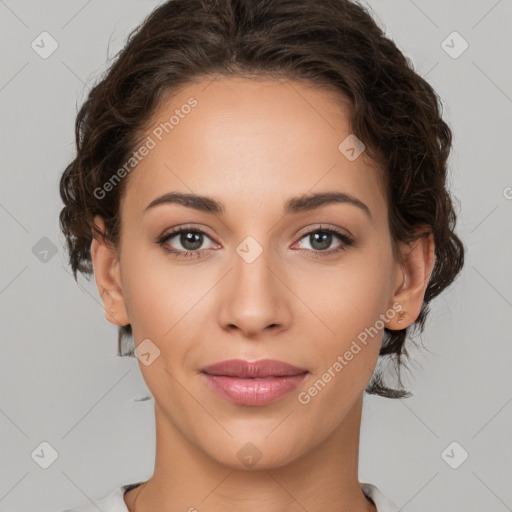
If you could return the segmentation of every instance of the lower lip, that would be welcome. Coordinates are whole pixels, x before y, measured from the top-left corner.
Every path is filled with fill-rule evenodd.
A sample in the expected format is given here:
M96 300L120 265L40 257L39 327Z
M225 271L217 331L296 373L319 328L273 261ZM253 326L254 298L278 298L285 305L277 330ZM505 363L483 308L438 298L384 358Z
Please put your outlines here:
M242 378L223 376L215 376L202 373L209 385L219 394L232 402L243 405L256 406L266 405L275 402L298 387L308 373L296 375L279 377L259 378Z

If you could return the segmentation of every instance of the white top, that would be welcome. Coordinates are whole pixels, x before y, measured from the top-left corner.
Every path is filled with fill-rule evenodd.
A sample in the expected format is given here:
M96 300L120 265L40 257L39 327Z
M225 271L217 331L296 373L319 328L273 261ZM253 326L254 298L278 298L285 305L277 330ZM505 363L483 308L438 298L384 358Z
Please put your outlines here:
M98 512L98 509L104 512L129 512L123 498L125 492L131 488L136 486L143 482L135 484L127 484L119 487L103 498L95 501L95 504L86 504L62 511L64 512ZM363 493L373 501L376 507L378 512L398 512L399 508L386 497L375 485L368 483L360 482Z

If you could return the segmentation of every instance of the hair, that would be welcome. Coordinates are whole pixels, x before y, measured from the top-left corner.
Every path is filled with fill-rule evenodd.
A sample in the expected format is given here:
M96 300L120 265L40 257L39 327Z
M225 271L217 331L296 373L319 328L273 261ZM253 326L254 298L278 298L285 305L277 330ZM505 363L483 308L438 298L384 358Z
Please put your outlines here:
M66 239L69 262L76 280L78 271L88 279L93 272L90 249L94 231L118 249L120 233L120 199L128 181L128 176L110 191L107 198L97 198L94 191L111 179L113 170L121 167L130 157L144 129L164 96L194 81L216 76L234 76L284 78L334 90L351 105L350 119L352 132L365 144L365 154L382 169L388 208L388 221L395 258L399 259L398 245L433 233L436 261L426 289L420 315L410 327L423 331L430 301L454 281L464 265L464 246L454 232L456 216L447 186L447 161L452 143L452 132L441 116L441 101L431 86L415 72L411 62L383 32L362 4L347 0L174 0L169 0L157 7L129 34L125 45L94 86L77 114L75 126L76 156L66 168L60 180L60 193L64 206L60 213L60 227ZM385 328L379 355L394 361L401 387L400 367L409 355L405 346L408 329L392 330ZM391 398L410 397L410 391L386 387L381 371L376 371L364 392ZM134 355L131 324L119 327L118 355ZM105 233L101 232L92 221L99 214L105 222ZM123 350L124 340L131 340L131 350Z

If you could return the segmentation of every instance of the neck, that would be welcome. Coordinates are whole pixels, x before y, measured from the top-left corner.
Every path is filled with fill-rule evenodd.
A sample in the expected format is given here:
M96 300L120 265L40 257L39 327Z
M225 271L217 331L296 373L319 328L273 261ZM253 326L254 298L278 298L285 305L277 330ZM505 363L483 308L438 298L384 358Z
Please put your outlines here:
M376 512L375 506L363 493L358 482L358 456L362 401L362 396L329 437L299 457L283 465L273 465L260 469L241 469L218 462L201 449L199 440L192 442L169 422L162 410L155 404L157 448L154 474L147 482L125 494L125 501L130 512L147 512L151 510L207 510L217 512L233 509L251 512L291 512L307 510L311 512L329 510L359 512Z

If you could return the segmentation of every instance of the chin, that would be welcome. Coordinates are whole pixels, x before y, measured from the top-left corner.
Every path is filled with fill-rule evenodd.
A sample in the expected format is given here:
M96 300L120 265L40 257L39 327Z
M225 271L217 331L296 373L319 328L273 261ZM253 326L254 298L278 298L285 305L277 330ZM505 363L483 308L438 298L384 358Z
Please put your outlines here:
M231 469L251 471L268 470L275 469L286 466L295 460L300 455L297 451L297 443L293 443L289 437L290 446L284 446L282 440L276 439L276 443L273 443L263 437L260 441L246 441L233 451L225 451L224 447L219 447L219 451L209 451L210 456L219 463Z

